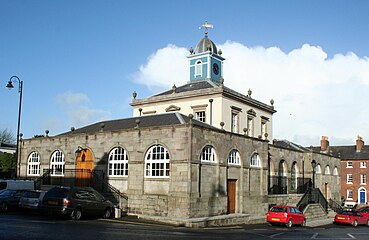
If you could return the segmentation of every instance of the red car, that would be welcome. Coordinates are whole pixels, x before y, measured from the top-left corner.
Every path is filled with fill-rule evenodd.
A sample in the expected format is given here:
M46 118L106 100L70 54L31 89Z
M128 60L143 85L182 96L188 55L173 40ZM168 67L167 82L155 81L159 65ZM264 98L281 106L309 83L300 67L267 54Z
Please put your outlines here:
M355 227L358 225L365 225L369 226L369 217L367 216L365 216L359 212L355 211L343 211L342 213L338 213L335 217L333 223L338 224L347 224L351 225Z
M360 208L355 211L362 213L361 214L369 218L369 206L365 206L365 207Z
M273 225L276 224L283 224L287 226L288 227L292 227L292 225L298 225L305 226L306 224L306 218L302 212L296 207L292 206L274 206L268 211L267 218L267 222Z

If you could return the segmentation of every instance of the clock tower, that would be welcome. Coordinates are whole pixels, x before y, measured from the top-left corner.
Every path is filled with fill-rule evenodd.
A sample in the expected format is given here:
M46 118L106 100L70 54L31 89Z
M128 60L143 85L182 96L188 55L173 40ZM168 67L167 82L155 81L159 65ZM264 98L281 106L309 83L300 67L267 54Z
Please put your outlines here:
M208 28L213 28L213 25L206 23L201 26L205 28L205 36L199 42L194 51L191 47L190 51L190 55L187 57L189 61L190 73L190 81L209 80L216 82L219 82L223 74L223 61L225 60L221 55L222 53L220 49L218 51L216 46L213 41L210 40L208 36Z

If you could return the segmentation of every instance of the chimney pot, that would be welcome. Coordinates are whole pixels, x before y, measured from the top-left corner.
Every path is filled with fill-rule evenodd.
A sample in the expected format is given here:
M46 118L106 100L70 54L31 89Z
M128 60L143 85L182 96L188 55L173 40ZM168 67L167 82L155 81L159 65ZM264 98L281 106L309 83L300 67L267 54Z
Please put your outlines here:
M361 151L363 146L364 146L364 142L361 136L358 136L356 142L356 152L360 152Z
M321 151L327 151L329 147L329 143L328 138L327 136L322 136L321 142L320 143Z

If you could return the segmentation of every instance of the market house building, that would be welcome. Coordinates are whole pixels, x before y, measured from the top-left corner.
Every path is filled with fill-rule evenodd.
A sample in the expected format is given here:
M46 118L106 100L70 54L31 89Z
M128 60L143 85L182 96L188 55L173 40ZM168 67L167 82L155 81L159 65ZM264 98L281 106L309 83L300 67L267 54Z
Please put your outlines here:
M207 32L194 49L190 49L189 60L190 76L189 83L169 90L151 97L139 99L134 91L132 101L133 117L96 123L57 135L21 140L21 158L18 169L20 176L39 179L41 184L62 184L91 185L101 190L107 189L118 194L120 207L129 214L138 215L142 217L156 217L164 221L176 221L187 226L194 226L189 220L204 217L227 216L233 221L246 222L253 218L264 222L268 207L275 204L298 204L309 186L320 188L325 197L340 200L340 179L338 174L331 174L340 171L340 160L326 154L322 154L286 141L273 140L273 115L276 111L272 101L266 104L252 98L252 92L248 91L246 95L226 87L222 76L224 59L222 53L208 37ZM314 171L317 166L332 168L329 174ZM224 221L215 224L226 224Z

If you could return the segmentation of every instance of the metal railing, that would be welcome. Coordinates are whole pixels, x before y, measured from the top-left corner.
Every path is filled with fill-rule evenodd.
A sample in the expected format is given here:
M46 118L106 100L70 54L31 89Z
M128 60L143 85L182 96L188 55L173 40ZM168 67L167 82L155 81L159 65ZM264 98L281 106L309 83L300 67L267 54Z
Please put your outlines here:
M329 208L330 208L334 211L338 213L341 212L342 212L343 208L341 204L338 202L332 199L329 199L329 203L328 201Z
M311 188L313 187L309 188L300 200L297 205L298 208L302 211L305 209L308 204L314 204L312 203L319 204L320 204L327 214L328 210L328 201L327 201L322 193L319 188Z
M306 192L309 187L309 183L311 183L311 179L309 178L290 178L278 176L269 176L269 182L268 193L269 195L278 194L301 194Z

